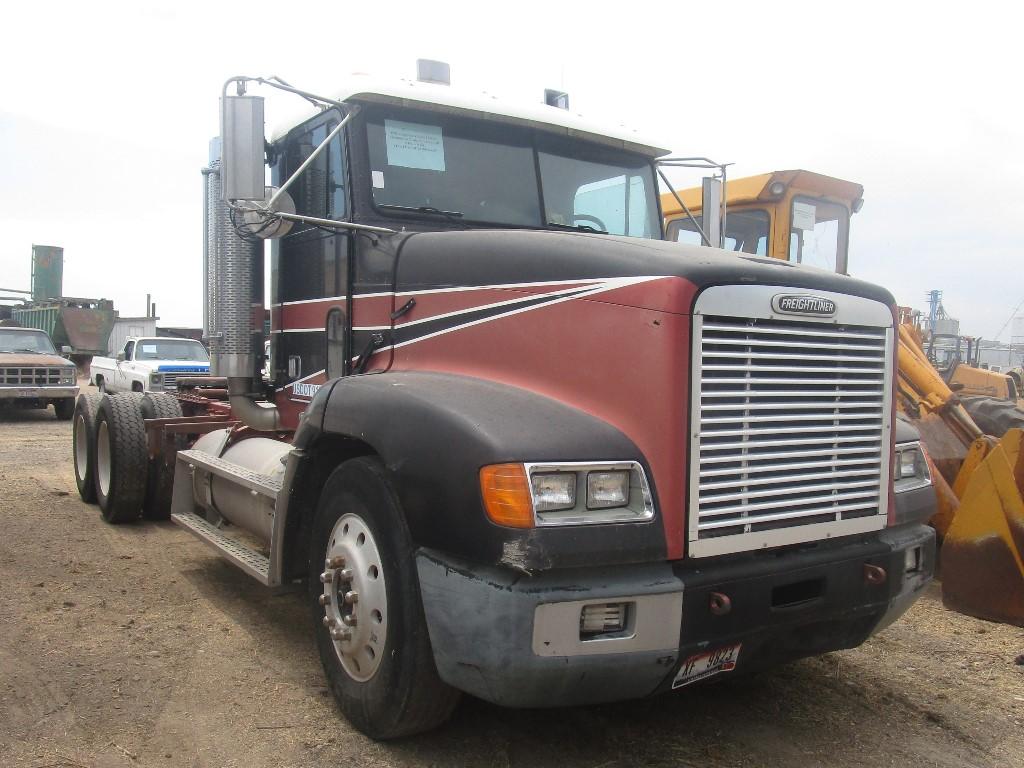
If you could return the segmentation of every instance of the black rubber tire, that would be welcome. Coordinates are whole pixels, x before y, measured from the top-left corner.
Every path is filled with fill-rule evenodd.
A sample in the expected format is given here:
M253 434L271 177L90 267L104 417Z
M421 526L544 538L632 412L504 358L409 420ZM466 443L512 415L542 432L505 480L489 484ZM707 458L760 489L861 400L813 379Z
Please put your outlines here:
M1015 403L1007 400L981 396L961 397L963 405L982 431L987 434L997 438L1002 437L1010 428L1024 428L1024 411L1017 407Z
M104 520L113 524L135 521L140 517L146 488L147 474L147 455L145 430L140 406L142 395L135 393L107 394L101 398L96 421L96 496ZM110 469L109 486L105 493L103 489L101 459L104 426L108 435Z
M344 715L360 732L382 741L432 730L449 718L461 694L441 680L437 673L423 611L411 538L396 495L379 459L363 457L346 461L331 474L321 494L314 519L309 558L309 597L316 640L328 683ZM336 522L344 513L356 513L367 523L380 550L388 604L388 632L380 665L371 679L360 683L346 673L337 656L327 628L323 626L324 610L317 601L324 590L318 576L322 571L330 535Z
M81 499L87 503L96 503L95 476L95 422L101 396L93 393L82 393L77 399L74 410L72 427L73 433L72 449L76 483ZM81 437L82 443L78 443Z
M53 401L56 418L63 421L70 420L74 413L76 405L76 400L71 397Z
M143 502L142 515L145 520L166 520L170 517L173 482L173 468L167 466L162 457L148 459L146 491ZM162 393L147 393L142 398L140 408L144 419L181 417L182 413L179 401L173 395Z

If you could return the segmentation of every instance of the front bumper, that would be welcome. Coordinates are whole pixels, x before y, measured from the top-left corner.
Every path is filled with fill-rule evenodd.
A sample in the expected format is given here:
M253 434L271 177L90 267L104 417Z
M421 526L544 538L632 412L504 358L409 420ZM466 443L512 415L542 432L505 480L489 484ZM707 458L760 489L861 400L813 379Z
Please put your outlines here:
M76 385L61 386L31 387L33 386L0 387L0 400L34 400L49 401L70 398L77 398L80 388Z
M684 562L576 569L529 576L503 568L472 566L429 550L420 550L417 560L423 603L438 672L446 682L473 695L506 706L549 706L584 704L636 698L669 689L681 664L691 656L741 642L737 670L751 671L798 658L856 646L905 612L933 576L935 547L934 532L921 524L886 530L874 536L841 545L747 555L724 562ZM630 620L624 633L581 641L579 631L580 609L586 602L630 602ZM712 595L727 596L731 609L725 613L711 611ZM885 569L886 579L879 584L875 568Z

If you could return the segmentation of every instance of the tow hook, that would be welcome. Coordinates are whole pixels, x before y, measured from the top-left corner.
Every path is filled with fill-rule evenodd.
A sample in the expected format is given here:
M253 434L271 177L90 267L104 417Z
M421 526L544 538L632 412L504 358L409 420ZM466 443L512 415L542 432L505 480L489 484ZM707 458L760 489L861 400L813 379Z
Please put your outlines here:
M725 615L731 612L731 599L723 593L717 592L711 592L709 598L709 610L714 615L720 616Z
M887 573L885 569L879 566L870 564L864 564L863 571L865 582L871 585L881 585L885 583L887 579Z

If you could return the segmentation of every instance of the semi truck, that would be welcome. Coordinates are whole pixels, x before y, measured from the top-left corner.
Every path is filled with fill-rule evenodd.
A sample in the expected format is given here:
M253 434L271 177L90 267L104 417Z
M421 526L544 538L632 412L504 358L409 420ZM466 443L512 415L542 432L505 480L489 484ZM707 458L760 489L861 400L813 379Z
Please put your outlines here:
M913 505L897 504L895 491L928 486L927 465L917 443L896 434L893 394L896 341L893 297L877 286L842 275L665 240L656 179L664 145L546 104L523 105L452 89L434 66L428 82L353 78L334 98L303 91L274 78L232 77L221 93L221 133L205 171L205 324L213 372L205 384L179 379L177 392L84 395L75 412L74 458L80 493L112 524L168 516L267 588L304 588L320 660L341 712L362 732L382 740L420 732L445 722L462 692L511 707L575 705L643 697L859 644L904 613L933 575L934 535ZM290 92L317 105L265 138L262 97L250 93L256 86ZM271 379L261 375L264 241L270 240Z

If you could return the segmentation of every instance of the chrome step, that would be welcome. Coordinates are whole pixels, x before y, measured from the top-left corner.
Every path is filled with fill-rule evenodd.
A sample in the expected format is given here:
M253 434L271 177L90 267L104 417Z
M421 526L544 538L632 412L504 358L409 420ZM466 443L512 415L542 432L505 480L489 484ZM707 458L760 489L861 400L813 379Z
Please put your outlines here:
M178 511L171 514L172 521L181 526L214 549L224 558L266 586L271 586L270 573L270 562L268 558L231 537L198 515L192 512ZM208 467L203 468L215 471Z
M190 469L200 468L213 474L230 480L237 484L263 495L276 499L282 488L281 482L271 477L257 473L231 462L197 450L185 450L177 452L178 461L183 461L188 464Z

